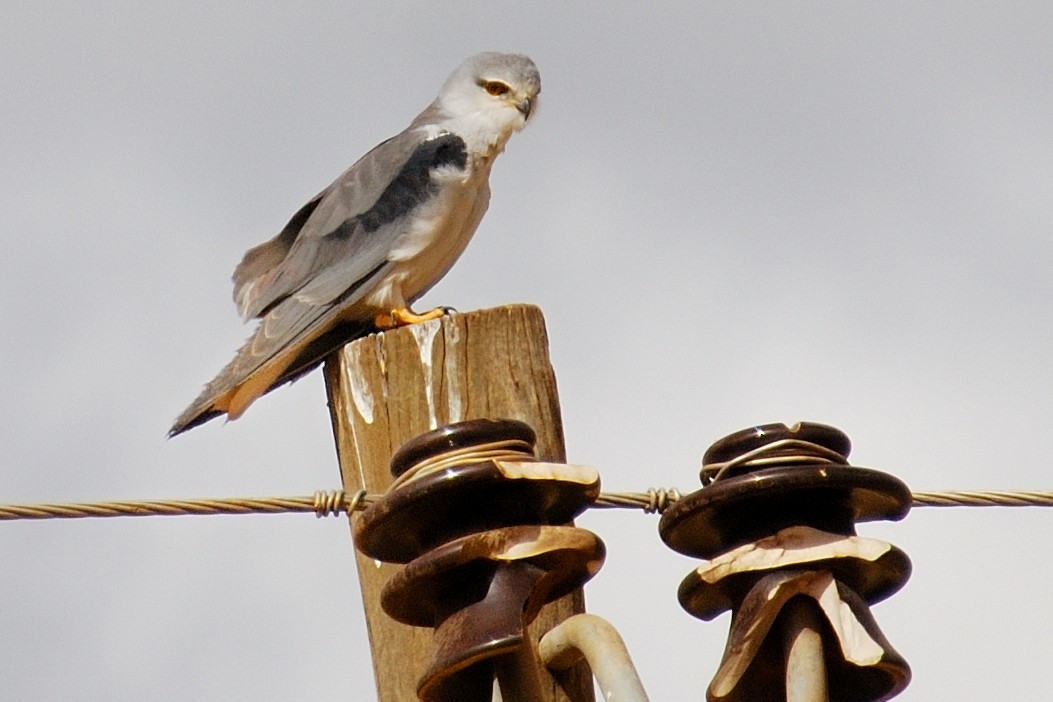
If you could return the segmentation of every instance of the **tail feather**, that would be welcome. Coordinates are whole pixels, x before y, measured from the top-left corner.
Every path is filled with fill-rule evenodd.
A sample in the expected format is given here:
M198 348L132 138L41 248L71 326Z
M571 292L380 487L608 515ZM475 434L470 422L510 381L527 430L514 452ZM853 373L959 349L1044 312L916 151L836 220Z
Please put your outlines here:
M256 399L282 385L296 380L317 367L328 354L349 342L378 331L370 322L340 322L330 329L312 339L283 351L263 364L253 363L253 345L261 331L262 324L238 351L234 358L213 380L208 383L200 394L176 420L168 433L170 438L225 414L231 419L237 419Z

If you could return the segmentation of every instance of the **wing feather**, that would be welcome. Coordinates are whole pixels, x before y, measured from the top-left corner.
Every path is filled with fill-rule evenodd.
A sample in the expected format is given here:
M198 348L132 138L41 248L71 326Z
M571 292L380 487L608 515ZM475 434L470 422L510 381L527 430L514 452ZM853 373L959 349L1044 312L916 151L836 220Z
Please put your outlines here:
M262 394L305 373L333 349L372 330L375 311L364 300L380 286L397 263L390 258L402 236L413 230L413 212L440 192L433 178L436 169L465 168L467 159L465 142L459 136L414 128L380 144L353 165L331 185L300 209L274 239L248 252L234 273L235 298L243 315L262 319L254 334L176 422L169 435L175 435L224 412L234 419Z
M265 246L273 246L260 254L251 249L246 258L254 261L269 253L265 263L274 263L261 273L264 265L244 264L246 272L257 272L250 287L243 286L239 298L242 313L246 318L263 316L274 305L320 277L342 279L342 285L326 286L327 293L333 298L354 284L383 262L397 232L390 228L372 231L363 225L362 218L382 200L428 135L424 131L409 130L381 143L361 158L295 215L283 232ZM273 261L283 245L287 247L280 261ZM295 228L295 235L288 234Z
M232 278L234 285L234 300L240 315L245 319L258 315L250 313L250 308L257 295L257 290L268 282L268 276L287 256L304 224L322 199L324 191L313 198L296 212L280 233L270 240L248 250L236 268Z

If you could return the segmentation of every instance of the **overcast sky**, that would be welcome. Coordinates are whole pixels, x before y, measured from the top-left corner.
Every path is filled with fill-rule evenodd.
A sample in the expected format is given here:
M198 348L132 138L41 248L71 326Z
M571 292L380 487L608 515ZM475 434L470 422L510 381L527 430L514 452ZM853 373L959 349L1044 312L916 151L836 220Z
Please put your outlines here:
M340 486L320 373L262 399L237 423L213 423L167 442L169 423L248 336L230 301L230 275L244 250L273 235L296 209L366 150L406 126L463 58L490 49L529 53L543 74L542 109L494 166L490 211L461 261L419 306L449 305L468 310L515 302L538 303L546 314L571 461L599 467L607 491L695 487L703 449L725 434L760 422L810 420L838 425L854 440L853 463L892 472L915 489L1053 489L1049 444L1053 412L1053 3L621 3L507 3L48 3L7 0L0 9L0 382L0 502L294 495ZM305 515L0 523L0 700L353 700L373 698L372 676L347 523ZM917 509L901 523L863 526L860 533L892 541L911 555L915 573L904 590L873 610L880 627L915 670L903 700L1049 699L1053 686L1049 552L1053 552L1053 511ZM729 617L703 624L679 609L675 589L694 563L661 545L655 517L617 510L580 519L608 544L608 563L587 588L588 608L619 626L653 700L699 700L722 655Z

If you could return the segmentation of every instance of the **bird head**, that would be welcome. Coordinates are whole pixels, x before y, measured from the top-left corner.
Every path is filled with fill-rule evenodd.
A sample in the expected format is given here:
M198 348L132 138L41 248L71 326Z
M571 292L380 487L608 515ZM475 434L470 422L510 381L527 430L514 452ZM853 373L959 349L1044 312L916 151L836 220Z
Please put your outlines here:
M522 128L536 107L538 95L541 89L539 72L532 60L525 55L484 52L467 59L450 75L439 94L435 104L452 120L469 120L483 130L492 132L496 138L492 140L502 142L513 132Z

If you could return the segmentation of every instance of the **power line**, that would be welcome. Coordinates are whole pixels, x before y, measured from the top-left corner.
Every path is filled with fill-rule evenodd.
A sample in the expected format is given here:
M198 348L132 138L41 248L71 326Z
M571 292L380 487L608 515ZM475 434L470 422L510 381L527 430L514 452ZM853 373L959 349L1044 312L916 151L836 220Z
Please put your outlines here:
M137 501L120 501L69 503L0 504L0 521L12 520L67 519L108 517L312 513L319 517L347 514L364 508L380 497L363 491L351 495L338 491L319 491L310 496ZM927 491L913 493L913 507L1053 507L1053 491ZM601 493L591 507L602 509L635 509L650 513L661 513L682 496L676 488L652 488L642 492L616 493Z

